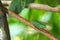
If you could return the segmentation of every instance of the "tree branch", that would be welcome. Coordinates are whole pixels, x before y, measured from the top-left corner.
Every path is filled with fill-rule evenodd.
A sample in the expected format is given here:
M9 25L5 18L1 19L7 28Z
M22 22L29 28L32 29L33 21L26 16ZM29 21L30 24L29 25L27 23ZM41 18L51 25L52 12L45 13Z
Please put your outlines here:
M38 4L32 3L28 5L28 8L35 9L43 10L47 11L56 12L60 12L60 6L55 7L51 7L47 5L42 4Z
M1 40L10 40L11 38L10 37L10 33L7 21L6 13L4 9L3 8L3 4L2 6L1 0L0 1L0 28L3 28L1 29L3 34L2 39L0 39Z
M39 32L47 36L47 37L50 38L51 40L59 40L56 38L46 30L41 28L35 28L34 25L31 24L30 21L27 20L23 18L15 13L5 8L4 9L10 15L13 17L24 23L29 26L36 30ZM32 5L32 7L31 7L31 4L29 5L29 8L34 8L35 9L36 8L36 9L39 9L39 8L42 9L42 8L41 8L40 7L38 8L38 5L37 5L37 8L36 8L36 6L34 6ZM43 8L43 10L46 10L47 9L47 11L49 10L50 11L51 9L50 8L52 8L48 6L49 9L47 9L47 5L46 8ZM41 6L42 7L42 6ZM45 7L45 6L44 6ZM50 9L50 10L49 9Z
M45 35L52 40L58 40L58 39L54 37L54 36L44 29L40 28L39 29L34 27L30 22L31 21L29 21L25 19L13 12L7 9L5 9L8 14L22 22L36 30Z
M47 11L56 12L60 12L60 6L55 7L51 7L47 5L43 4L40 4L33 3L29 4L28 8L35 9L43 10ZM2 1L2 4L5 6L9 6L11 2L12 1Z

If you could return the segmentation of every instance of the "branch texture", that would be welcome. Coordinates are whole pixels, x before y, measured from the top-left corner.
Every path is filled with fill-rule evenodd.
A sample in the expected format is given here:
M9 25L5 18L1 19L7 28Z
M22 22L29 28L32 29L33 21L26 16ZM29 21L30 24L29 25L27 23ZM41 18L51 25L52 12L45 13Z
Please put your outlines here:
M60 12L60 6L55 7L51 7L47 5L42 4L38 4L32 3L28 5L28 8L32 9L36 9L48 11L55 12Z
M2 39L0 39L1 40L11 40L10 35L10 33L7 21L6 13L4 9L3 8L3 4L2 6L1 0L0 1L0 27L2 31L3 37L2 35ZM0 36L1 38L1 34ZM0 31L0 33L1 33L1 32Z

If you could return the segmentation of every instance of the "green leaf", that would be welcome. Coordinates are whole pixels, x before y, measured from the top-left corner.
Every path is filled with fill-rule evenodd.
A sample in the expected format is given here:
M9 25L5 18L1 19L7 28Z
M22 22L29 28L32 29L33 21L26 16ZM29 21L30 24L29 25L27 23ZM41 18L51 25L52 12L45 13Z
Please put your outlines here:
M12 0L11 5L10 3L9 10L10 10L18 14L20 11L21 13L22 7L21 2L23 1L19 0Z
M12 0L11 4L10 5L9 10L10 10L18 14L22 11L24 7L29 6L27 5L31 3L35 0Z
M31 12L31 15L30 20L38 20L40 16L42 16L43 15L45 11L40 10L36 10L34 8Z
M30 22L37 28L45 28L46 26L46 24L38 21L36 21L35 20Z
M56 24L52 26L56 27L56 30L58 30L57 33L59 32L59 33L58 37L60 34L60 13L53 13L53 23Z
M27 8L24 8L19 14L20 16L28 20L29 18L28 19L29 15L29 10L31 9Z

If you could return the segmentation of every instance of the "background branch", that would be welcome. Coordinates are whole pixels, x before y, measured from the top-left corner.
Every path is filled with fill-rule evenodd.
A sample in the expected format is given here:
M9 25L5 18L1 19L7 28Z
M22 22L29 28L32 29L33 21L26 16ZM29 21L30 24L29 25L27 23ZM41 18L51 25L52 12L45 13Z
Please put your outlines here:
M33 3L29 4L28 8L35 9L43 10L47 11L56 12L60 12L60 6L55 7L51 7L47 5L43 4L38 4Z
M35 9L44 10L54 12L60 12L60 6L55 7L51 7L47 5L44 4L40 4L32 3L30 4L29 4L28 8ZM9 6L11 2L12 1L2 1L2 4L5 6Z

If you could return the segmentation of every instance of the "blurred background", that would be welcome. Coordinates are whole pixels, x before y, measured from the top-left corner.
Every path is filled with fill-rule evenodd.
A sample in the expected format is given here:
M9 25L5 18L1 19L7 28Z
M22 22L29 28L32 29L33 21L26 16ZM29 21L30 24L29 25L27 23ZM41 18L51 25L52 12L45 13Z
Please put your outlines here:
M9 1L10 1L10 5L8 6L4 6L7 8L11 10L24 18L30 21L35 20L47 23L48 24L44 24L46 25L45 29L48 31L60 40L60 14L56 12L50 12L42 10L38 10L34 9L30 10L29 8L25 8L25 5L28 5L30 1L31 0L26 1L28 0L24 1L24 0L21 2L21 0L3 0L1 1L8 1L9 4ZM9 18L7 18L10 31L11 40L50 40L48 37L42 34L30 27L16 19L8 15L6 16ZM58 0L34 0L34 3L45 4L46 4L52 7L59 6L60 5L60 1ZM17 4L18 4L18 5L17 6Z

